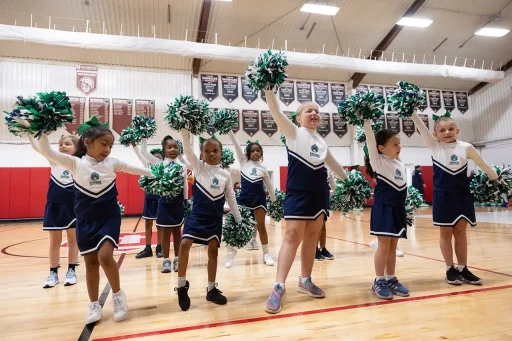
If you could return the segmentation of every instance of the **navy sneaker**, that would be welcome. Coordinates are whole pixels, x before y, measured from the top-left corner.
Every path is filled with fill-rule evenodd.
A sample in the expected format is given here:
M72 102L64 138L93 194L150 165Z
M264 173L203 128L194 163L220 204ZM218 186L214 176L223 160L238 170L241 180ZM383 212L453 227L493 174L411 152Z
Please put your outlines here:
M376 297L380 298L381 299L389 300L393 299L393 294L388 286L388 283L386 279L378 279L380 280L375 279L374 284L372 287L372 290Z
M462 271L459 271L460 276L463 282L468 284L477 285L481 285L483 281L482 280L482 279L476 276L466 267L464 267Z
M461 285L462 283L462 277L460 272L452 266L446 273L446 280L448 284L455 285Z
M319 248L316 248L315 261L322 261L325 259L322 256L320 251Z
M328 260L333 260L334 258L334 256L325 248L323 248L320 253L323 259Z
M400 283L396 277L392 278L394 279L387 280L389 288L394 295L403 297L407 297L410 295L410 291Z

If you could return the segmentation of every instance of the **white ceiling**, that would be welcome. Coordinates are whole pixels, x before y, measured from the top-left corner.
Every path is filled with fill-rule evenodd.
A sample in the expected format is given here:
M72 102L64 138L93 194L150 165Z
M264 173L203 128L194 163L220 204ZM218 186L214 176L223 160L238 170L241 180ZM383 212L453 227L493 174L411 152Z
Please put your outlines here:
M307 14L298 10L305 0L235 0L231 3L213 0L206 37L206 42L242 46L247 36L247 45L265 47L284 48L286 43L289 50L345 54L367 56L386 35L414 0L330 0L328 4L340 6L340 12L334 17ZM200 19L202 0L0 0L0 23L30 26L30 16L33 12L32 25L48 28L50 15L52 29L85 31L87 19L92 33L102 33L104 21L108 34L120 34L122 23L124 35L152 36L154 27L158 38L195 40ZM490 17L500 12L500 16L489 25L512 29L512 0L427 0L414 16L433 19L433 25L424 29L405 27L397 36L383 57L390 61L394 51L394 59L420 62L424 59L430 63L436 55L436 62L453 64L481 67L484 60L484 67L497 69L500 65L512 59L512 33L500 38L472 36L475 31L486 24ZM0 56L44 59L73 62L101 63L115 65L168 69L191 70L193 61L183 57L146 53L126 53L41 46L3 41L0 45ZM344 71L321 70L289 67L287 71L292 78L347 81L352 74ZM422 87L457 89L470 89L478 82L434 77L419 77L413 80ZM242 73L247 65L220 61L202 61L201 72ZM388 84L396 82L400 77L372 74L367 74L362 83ZM168 5L171 5L170 25L168 21ZM446 38L434 54L434 49Z

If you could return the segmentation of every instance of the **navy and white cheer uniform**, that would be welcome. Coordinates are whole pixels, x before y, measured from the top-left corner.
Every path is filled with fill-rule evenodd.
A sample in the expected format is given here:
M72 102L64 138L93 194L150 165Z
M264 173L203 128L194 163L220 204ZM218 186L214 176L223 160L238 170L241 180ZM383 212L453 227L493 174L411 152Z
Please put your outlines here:
M444 143L440 141L432 135L419 116L415 113L412 117L425 142L432 153L433 167L434 172L433 181L434 188L433 199L433 221L435 226L446 227L453 227L462 219L466 220L471 226L476 226L476 219L474 205L469 186L470 181L467 175L467 171L468 159L472 159L491 179L496 179L498 176L494 170L487 164L476 150L471 144L462 141L458 141L451 143Z
M241 190L240 195L237 199L238 204L242 205L253 211L259 208L267 211L265 186L272 202L276 200L272 183L268 172L265 166L260 162L248 160L232 131L231 130L228 134L234 146L235 153L241 166L240 172L241 174Z
M159 196L146 192L145 191L144 206L142 216L143 219L148 220L156 220L157 218L158 202ZM157 159L161 162L161 160L155 157L147 151L147 139L142 139L141 144L142 152L137 145L133 148L137 156L145 168L150 168L151 163L144 155L148 154Z
M47 199L43 221L43 230L51 231L62 230L66 230L70 228L75 228L76 218L74 207L75 202L74 183L73 178L69 170L50 161L51 173L47 195ZM33 137L29 137L30 143L35 151L40 152Z
M192 211L186 216L182 238L191 239L196 243L207 245L210 241L215 239L220 247L222 235L222 229L223 207L226 200L237 222L241 222L241 218L232 186L231 177L227 170L222 169L220 164L212 166L198 159L191 149L190 133L187 131L183 131L183 142L185 154L195 174L195 180L193 186L193 204Z
M376 185L374 191L374 201L371 212L370 229L370 233L377 236L399 238L407 238L407 227L405 205L407 194L406 169L405 165L397 159L379 153L375 137L369 121L364 121L364 128L367 139L367 144L371 166L375 174L376 180Z
M341 179L347 179L345 172L329 151L326 143L316 130L295 126L280 110L275 94L271 91L266 91L267 101L269 108L278 127L286 137L288 158L288 172L286 186L286 196L284 202L284 218L288 220L316 220L322 213L327 218L329 206L329 185L326 180L328 176L326 165Z
M173 198L165 197L160 197L158 201L158 213L156 223L157 227L164 228L169 228L182 227L184 220L184 201L188 199L188 191L187 170L189 163L180 156L177 160L166 159L162 162L167 163L177 163L183 167L183 173L184 181L182 190L180 194Z
M104 161L100 162L87 155L80 158L59 153L51 149L47 137L43 134L40 145L42 154L53 161L69 170L73 176L75 188L75 206L78 250L83 255L96 252L103 242L110 241L117 249L119 240L121 221L121 216L119 206L117 202L116 172L121 171L132 174L152 176L150 170L129 165L122 161L108 156Z

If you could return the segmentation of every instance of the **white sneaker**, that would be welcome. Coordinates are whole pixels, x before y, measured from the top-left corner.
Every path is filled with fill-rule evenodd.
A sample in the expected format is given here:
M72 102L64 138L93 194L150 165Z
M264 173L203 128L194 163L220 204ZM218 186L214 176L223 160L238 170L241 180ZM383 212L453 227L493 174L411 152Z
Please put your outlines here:
M259 250L259 245L256 239L257 238L253 238L251 241L252 245L252 249L255 250Z
M376 239L372 240L369 244L369 246L373 248L377 248L378 246L378 239Z
M128 313L128 307L125 293L121 290L118 294L113 294L112 299L111 306L113 306L113 310L114 314L113 317L115 322L119 322L124 320L127 317Z
M74 270L70 268L71 269L68 269L66 276L65 284L63 285L67 286L71 286L76 284L77 282L77 278L76 274Z
M43 288L51 288L55 286L55 285L59 283L59 280L57 272L51 271L44 284Z
M404 253L403 252L398 246L396 249L396 256L399 257L404 257Z
M234 257L235 257L237 253L237 249L228 246L227 251L225 263L225 267L228 268L232 267L234 261Z
M102 308L98 301L95 302L91 302L88 306L88 315L86 320L86 324L88 324L96 322L102 319Z
M266 253L268 254L264 254L263 257L264 263L269 266L273 266L274 265L274 261L270 255L270 254Z
M252 239L245 245L245 249L248 250L253 250L253 239Z

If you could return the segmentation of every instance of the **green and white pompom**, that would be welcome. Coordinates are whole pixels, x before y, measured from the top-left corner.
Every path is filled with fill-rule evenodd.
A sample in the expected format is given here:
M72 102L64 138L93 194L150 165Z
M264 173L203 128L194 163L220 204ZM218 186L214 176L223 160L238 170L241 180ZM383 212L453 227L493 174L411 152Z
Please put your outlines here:
M37 97L30 97L25 100L22 96L18 96L12 112L5 112L7 115L5 119L9 132L16 136L25 137L32 134L35 137L54 131L68 124L73 122L74 116L70 102L65 92L53 91L49 93L43 92L37 93Z
M163 158L163 152L162 148L154 148L150 150L150 154L158 153L158 154L162 155Z
M286 139L285 135L281 133L280 138L281 142L286 146Z
M156 134L157 128L156 122L154 118L148 117L144 115L138 115L133 118L132 122L132 126L135 132L142 138L151 138Z
M225 220L222 231L222 238L225 243L229 246L236 248L240 248L245 246L252 238L256 232L255 221L249 209L243 206L238 206L242 218L242 222L240 224L236 223L235 219L232 213L228 213Z
M151 165L151 171L154 177L142 176L139 180L139 184L142 189L148 193L163 197L174 198L182 193L184 181L184 172L183 167L176 163L172 164L167 164L162 162L155 165Z
M268 51L258 56L254 62L251 62L247 69L246 69L244 77L247 85L252 89L256 91L263 90L271 90L280 86L288 76L285 72L285 68L288 64L287 58L284 52L273 53L270 49Z
M222 153L223 153L222 158L222 167L223 169L228 168L233 164L234 164L235 160L233 151L232 151L228 148L223 148Z
M405 81L400 81L396 83L398 87L391 93L387 96L387 101L392 110L397 112L398 116L404 118L411 117L415 110L426 103L426 98L425 91L421 89L416 85Z
M360 143L365 143L366 141L366 137L364 129L360 127L357 127L356 133L354 139L356 141ZM383 129L383 124L384 124L383 120L378 119L374 119L371 123L372 130L375 134Z
M212 125L215 129L215 131L222 135L228 134L232 129L234 125L238 123L239 118L238 111L234 109L221 109L213 113L213 120Z
M379 118L383 115L384 103L384 98L380 95L374 92L369 91L364 93L358 93L354 96L348 97L344 101L339 103L338 108L338 112L343 122L347 122L350 124L357 126L363 126L365 120Z
M207 101L195 99L193 96L181 96L176 98L172 104L168 105L168 108L166 112L165 121L173 130L179 131L184 128L190 131L194 135L200 135L206 131L211 121L212 115Z
M274 190L275 194L276 200L277 201L273 202L270 200L270 196L267 196L267 208L268 206L267 214L271 219L277 222L282 221L280 220L284 218L284 205L285 193L277 189Z
M138 135L136 131L131 127L122 130L119 140L120 144L121 144L126 147L130 147L133 143L135 144L139 144L141 140L140 135Z
M405 203L406 216L407 226L412 226L414 222L414 210L417 208L421 207L424 201L423 197L417 189L412 186L409 186L407 190L407 195Z
M187 200L184 207L184 217L185 217L191 213L193 205L193 203L192 199L188 200Z
M470 191L474 196L476 201L480 203L500 203L502 194L508 194L512 186L512 169L508 166L493 166L494 169L499 176L497 181L491 181L486 173L480 170L470 183Z
M124 216L125 208L121 203L122 202L117 201L119 202L117 202L119 207L121 216Z
M347 173L348 180L344 180L336 179L337 184L336 188L330 197L330 208L334 211L340 211L343 215L356 208L362 207L372 195L372 191L371 184L364 177L360 171L352 170Z

